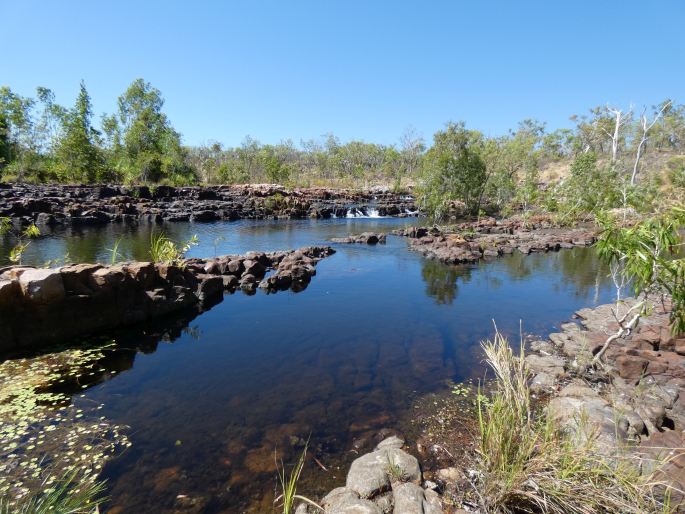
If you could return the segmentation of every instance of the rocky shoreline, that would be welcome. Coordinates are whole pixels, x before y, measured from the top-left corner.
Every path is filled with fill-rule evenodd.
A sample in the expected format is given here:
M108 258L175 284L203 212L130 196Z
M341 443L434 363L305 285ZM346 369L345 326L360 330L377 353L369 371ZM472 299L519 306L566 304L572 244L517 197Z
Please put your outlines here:
M560 426L575 431L580 429L594 436L601 452L613 453L618 447L632 455L644 473L653 471L657 461L665 462L658 475L673 487L671 500L674 506L685 501L685 395L680 394L685 384L685 336L672 336L669 324L671 305L668 298L649 298L651 305L648 315L642 317L637 327L626 337L612 342L604 354L602 367L592 373L583 372L592 358L618 328L617 320L637 302L631 298L618 305L610 304L579 310L575 316L577 322L562 324L561 332L550 334L548 341L535 341L530 345L534 353L527 356L527 362L534 375L531 386L535 391L553 396L547 406L548 415ZM585 426L579 425L581 417Z
M150 222L154 223L184 221L204 222L245 219L360 217L367 216L395 216L402 217L418 215L418 211L412 196L406 193L395 193L382 189L363 191L347 189L307 188L288 189L279 185L229 185L196 187L96 185L37 185L0 183L0 215L18 221L47 226L69 224L89 225L116 222Z
M590 228L556 228L549 221L543 220L526 223L519 219L497 220L493 218L487 218L477 222L463 223L452 229L418 227L396 230L393 234L409 238L410 249L421 253L424 257L448 264L475 263L482 259L510 254L516 251L526 254L589 246L596 241L595 231Z
M53 344L70 338L141 322L186 309L206 309L222 300L224 292L232 293L239 289L248 294L254 294L258 286L269 293L290 289L296 292L305 289L316 272L315 266L318 261L334 253L333 248L312 246L297 250L267 253L251 252L244 255L229 255L208 259L189 259L177 264L165 264L146 262L132 262L106 266L98 264L75 264L52 269L15 266L0 268L0 351L9 351Z

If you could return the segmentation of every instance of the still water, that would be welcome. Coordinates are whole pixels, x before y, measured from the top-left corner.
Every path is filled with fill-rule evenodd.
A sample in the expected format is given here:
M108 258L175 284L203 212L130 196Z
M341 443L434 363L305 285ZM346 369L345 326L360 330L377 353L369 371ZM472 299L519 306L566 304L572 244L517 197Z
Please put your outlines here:
M116 424L128 425L132 447L105 467L103 476L109 481L109 512L174 512L180 494L194 499L197 513L270 512L276 483L274 455L288 462L297 458L298 442L309 437L313 454L330 469L327 473L308 461L300 492L314 496L344 482L344 472L336 469L356 457L349 451L355 439L383 428L400 428L413 401L424 394L445 388L447 382L483 377L479 341L492 335L494 319L500 330L517 338L521 321L526 333L546 335L579 308L609 301L611 290L591 248L525 256L518 254L474 265L445 266L408 251L405 239L389 236L387 245L334 245L338 253L318 263L316 276L304 292L248 296L237 293L195 318L175 318L113 334L119 345L107 365L119 372L73 401L105 403L100 413ZM326 243L329 239L363 231L388 231L418 221L395 219L340 219L320 221L243 221L231 223L170 225L164 229L175 239L186 239L196 233L202 243L190 255L207 256L256 250L276 250ZM119 250L128 258L145 259L150 229L111 225L99 228L58 230L32 243L26 258L36 263L68 254L75 261L108 261L108 249L120 238Z

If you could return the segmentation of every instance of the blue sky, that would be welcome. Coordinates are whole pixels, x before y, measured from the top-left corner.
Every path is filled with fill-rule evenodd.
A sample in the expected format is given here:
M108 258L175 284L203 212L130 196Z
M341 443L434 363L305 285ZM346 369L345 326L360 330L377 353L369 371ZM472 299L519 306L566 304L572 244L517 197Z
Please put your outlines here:
M393 144L410 125L427 139L448 120L464 120L468 126L492 135L501 134L525 117L546 121L551 129L569 125L568 116L604 103L650 105L670 96L685 103L685 0L568 1L359 1L355 0L279 1L68 1L0 0L1 43L0 83L29 96L39 84L53 89L60 103L73 104L81 78L85 81L98 114L115 110L116 99L131 81L141 76L161 90L166 100L165 111L189 145L215 140L231 145L239 144L247 135L271 144L289 137L296 142L333 132L343 140L357 139Z

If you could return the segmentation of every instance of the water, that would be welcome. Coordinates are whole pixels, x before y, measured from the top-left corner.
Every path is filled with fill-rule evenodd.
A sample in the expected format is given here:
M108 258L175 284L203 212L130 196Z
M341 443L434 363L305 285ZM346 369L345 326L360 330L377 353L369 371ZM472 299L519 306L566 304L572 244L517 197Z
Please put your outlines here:
M411 403L424 394L446 388L445 383L483 376L479 341L493 334L493 318L505 333L517 335L521 319L526 333L547 334L581 307L609 301L611 290L591 248L525 256L518 254L474 265L448 266L426 260L407 250L405 239L390 237L386 245L335 245L337 253L318 264L317 275L305 292L247 296L238 292L194 319L174 319L114 334L120 346L107 365L119 371L114 377L88 389L76 403L101 402L106 406L98 413L119 424L129 425L132 448L106 466L103 476L108 479L111 512L173 512L178 495L188 495L207 513L270 512L275 482L274 451L288 463L296 459L298 440L309 437L313 454L331 470L326 474L309 460L300 492L314 496L344 482L344 466L356 456L350 450L353 440L386 427L401 429ZM191 251L196 256L299 247L362 231L389 231L417 220L340 218L326 221L250 222L169 225L164 228L175 239L186 239L196 232L202 243ZM37 262L58 257L68 252L74 260L108 260L107 250L121 237L120 251L130 258L144 259L151 228L111 225L99 228L58 230L33 243L26 257Z

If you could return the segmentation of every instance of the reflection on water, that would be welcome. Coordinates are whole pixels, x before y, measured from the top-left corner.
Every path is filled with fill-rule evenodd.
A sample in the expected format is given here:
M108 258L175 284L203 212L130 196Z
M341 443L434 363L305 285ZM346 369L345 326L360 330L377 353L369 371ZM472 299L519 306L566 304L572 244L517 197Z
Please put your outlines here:
M311 435L312 453L331 471L325 472L308 461L300 491L313 496L344 482L344 468L354 457L353 442L368 439L381 428L407 429L400 424L415 397L443 387L446 381L483 377L478 342L492 334L492 318L505 333L518 334L519 319L527 332L546 334L580 307L609 300L610 288L590 248L524 257L518 254L474 265L445 266L408 251L404 238L389 238L386 246L336 245L337 253L317 264L317 275L304 293L248 296L237 293L195 318L167 320L115 334L119 349L111 358L119 373L87 390L82 401L105 403L101 413L115 423L129 426L133 447L106 467L112 512L173 512L181 501L193 501L198 512L270 512L276 480L274 454L291 462L300 450L302 441ZM177 224L169 227L173 237L184 238L197 231L203 244L194 254L212 255L214 238L224 236L217 253L241 252L251 249L283 249L324 242L331 238L365 230L386 231L403 225L404 220L340 220L306 222L244 222L209 225ZM67 243L58 235L43 238L33 250L50 259L68 245L75 255L102 259L101 249L123 234L129 256L140 256L149 234L109 227L85 232L79 240Z

